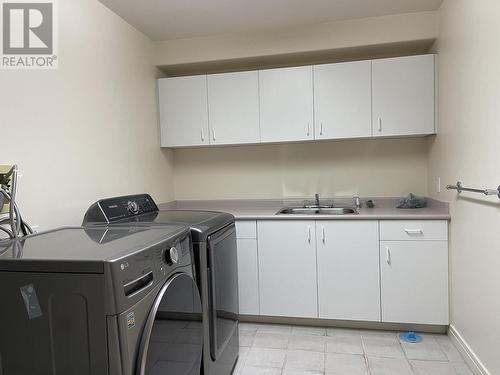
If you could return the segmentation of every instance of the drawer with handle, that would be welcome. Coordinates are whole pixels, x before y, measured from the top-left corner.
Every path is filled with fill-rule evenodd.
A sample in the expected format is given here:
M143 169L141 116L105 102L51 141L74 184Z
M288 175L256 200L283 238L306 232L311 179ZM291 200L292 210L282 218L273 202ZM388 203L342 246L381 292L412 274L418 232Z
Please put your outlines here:
M400 241L411 240L448 241L448 222L445 220L384 220L380 222L380 241Z

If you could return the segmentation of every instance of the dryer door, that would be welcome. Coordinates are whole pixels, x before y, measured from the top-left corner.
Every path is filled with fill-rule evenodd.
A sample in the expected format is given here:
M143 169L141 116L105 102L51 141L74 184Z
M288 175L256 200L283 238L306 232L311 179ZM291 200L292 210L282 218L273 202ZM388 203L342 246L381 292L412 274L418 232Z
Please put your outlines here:
M213 360L218 360L231 340L234 334L238 329L238 316L239 312L238 291L238 269L236 243L236 236L235 225L231 224L212 235L208 237L208 254L209 302L210 330L210 352Z
M170 278L161 289L152 307L143 332L137 363L136 375L200 375L201 367L203 337L202 328L202 315L201 302L196 284L192 278L186 274L180 273Z

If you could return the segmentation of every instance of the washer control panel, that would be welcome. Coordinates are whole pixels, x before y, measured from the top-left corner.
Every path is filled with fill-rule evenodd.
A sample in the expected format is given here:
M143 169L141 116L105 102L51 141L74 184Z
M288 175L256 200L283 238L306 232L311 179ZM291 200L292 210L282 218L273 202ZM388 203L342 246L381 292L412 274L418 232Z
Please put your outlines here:
M127 202L127 206L128 212L131 214L136 215L138 214L140 210L140 206L137 202L132 200Z
M182 270L182 272L194 272L192 262L191 252L192 244L190 231L187 227L174 238L172 238L110 263L112 279L112 285L116 286L121 285L123 290L115 292L115 310L110 310L110 313L121 311L134 305L158 285L163 283L173 274Z
M86 218L90 222L94 222L111 223L137 216L143 214L158 212L158 207L149 194L141 194L105 199L101 200L96 203L87 211Z

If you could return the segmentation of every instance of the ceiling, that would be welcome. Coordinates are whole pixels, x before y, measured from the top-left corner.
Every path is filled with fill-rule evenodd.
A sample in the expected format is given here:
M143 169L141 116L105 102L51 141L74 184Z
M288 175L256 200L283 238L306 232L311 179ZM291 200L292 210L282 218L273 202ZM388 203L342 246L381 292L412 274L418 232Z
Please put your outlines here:
M212 35L216 34L267 31L305 26L324 22L349 19L434 10L438 9L443 0L98 0L108 7L132 25L156 41Z

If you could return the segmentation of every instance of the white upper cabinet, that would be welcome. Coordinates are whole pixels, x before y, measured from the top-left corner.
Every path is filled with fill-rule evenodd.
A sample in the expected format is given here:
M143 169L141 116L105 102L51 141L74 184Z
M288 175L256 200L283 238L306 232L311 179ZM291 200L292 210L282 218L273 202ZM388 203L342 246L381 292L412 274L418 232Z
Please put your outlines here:
M216 145L248 143L260 143L259 116L259 92L258 71L243 72L208 75L208 94L210 137L210 144Z
M329 139L406 136L435 134L435 55L420 55L385 59L252 71L159 79L161 134L161 146L166 147L215 146L219 145L290 142Z
M320 65L314 66L314 107L315 129L315 139L326 139L371 137L371 61L361 61L359 62L352 62Z
M205 75L159 79L159 99L161 134L161 147L167 147L192 146L209 145L208 111L207 96L207 79Z
M372 60L372 71L373 115L372 119L374 136L422 135L435 133L435 77L434 55L423 55L419 56L401 57L388 59Z
M312 140L314 136L313 121L313 81L312 66L290 68L265 70L259 72L260 96L261 131L261 142L270 142Z

